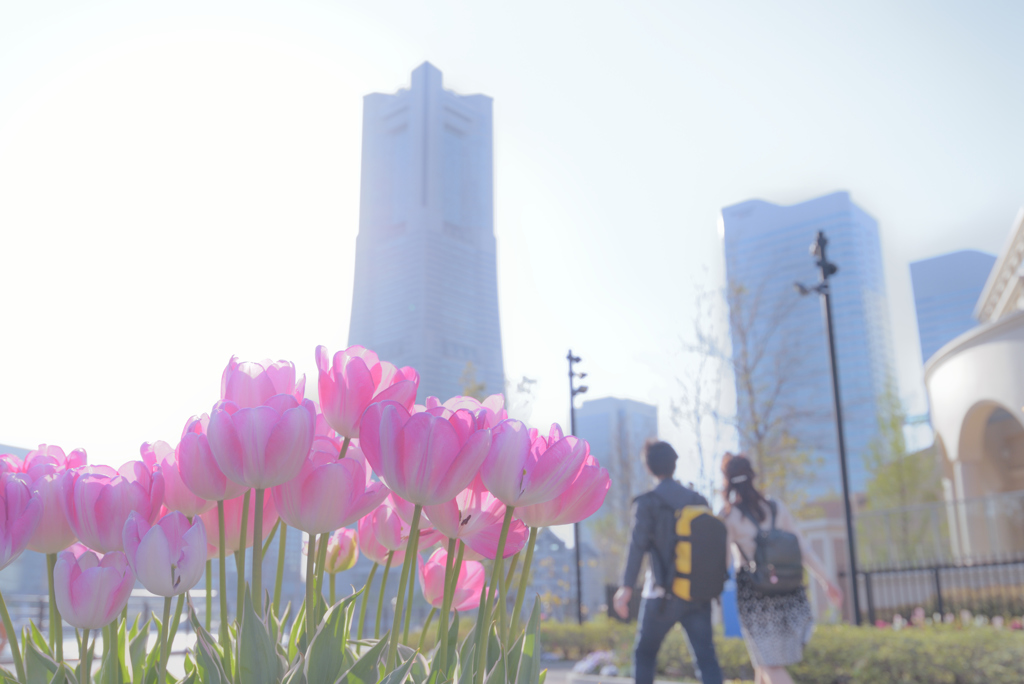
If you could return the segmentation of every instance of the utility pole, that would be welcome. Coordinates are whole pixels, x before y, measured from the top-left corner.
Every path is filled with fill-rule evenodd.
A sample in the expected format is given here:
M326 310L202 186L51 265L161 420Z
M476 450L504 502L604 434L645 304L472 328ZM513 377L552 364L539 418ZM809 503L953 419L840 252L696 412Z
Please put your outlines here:
M818 231L815 242L811 246L811 253L819 270L819 283L811 288L796 282L796 287L801 296L814 292L821 296L822 306L828 344L839 460L841 475L846 527L847 531L852 609L855 625L861 624L857 570L856 549L850 493L848 469L844 432L837 360L836 356L829 280L838 270L837 265L828 261L826 255L827 238L822 231Z
M588 392L588 388L585 384L576 388L575 383L576 378L581 380L586 377L587 373L574 371L574 364L581 363L581 358L573 355L571 348L567 355L569 369L568 373L570 392L570 431L572 435L576 436L575 405L575 395ZM582 567L580 543L580 522L575 522L574 527L574 543L576 574L577 613L578 624L582 625L583 620L582 597Z

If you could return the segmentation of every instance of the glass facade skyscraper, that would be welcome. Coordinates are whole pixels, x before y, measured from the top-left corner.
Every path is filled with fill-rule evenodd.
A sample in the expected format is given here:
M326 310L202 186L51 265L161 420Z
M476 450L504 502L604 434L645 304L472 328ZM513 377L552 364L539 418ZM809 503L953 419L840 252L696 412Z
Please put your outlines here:
M925 363L944 345L978 324L974 316L974 309L996 260L994 255L972 250L963 250L913 262L910 266L922 359Z
M738 296L743 308L731 307L730 326L734 366L752 369L748 377L737 377L737 408L741 423L754 407L760 413L770 406L776 419L784 421L796 448L815 457L817 463L803 487L812 498L841 490L832 404L832 391L822 310L818 295L799 297L793 283L815 284L819 276L809 249L819 229L828 237L828 257L840 268L831 281L836 348L852 491L864 491L867 478L864 458L879 433L880 398L888 391L896 391L881 250L877 222L852 202L847 192L839 192L792 206L781 206L755 199L722 209L721 218L730 300Z
M505 391L497 292L496 243L493 228L492 130L492 99L483 95L459 95L443 88L441 71L426 62L413 72L411 87L392 94L368 94L364 100L360 214L349 344L361 344L399 366L412 365L420 374L419 402L432 395L444 400L461 393L468 382L482 383L485 395Z

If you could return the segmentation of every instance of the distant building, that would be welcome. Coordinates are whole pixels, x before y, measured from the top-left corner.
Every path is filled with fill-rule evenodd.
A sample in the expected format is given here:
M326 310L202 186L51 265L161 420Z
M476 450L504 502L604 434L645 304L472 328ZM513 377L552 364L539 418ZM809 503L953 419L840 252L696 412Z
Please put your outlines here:
M653 482L643 457L643 448L646 440L658 438L657 410L655 406L632 400L607 397L584 402L576 412L577 434L589 442L592 456L611 473L611 487L601 509L593 516L581 524L581 537L584 545L589 545L600 554L600 575L602 583L619 583L625 560L625 550L628 540L632 499L638 495L651 489Z
M532 564L531 583L524 601L524 611L530 611L535 596L541 603L542 619L576 621L575 550L567 545L548 528L542 528L538 534ZM593 616L605 611L604 586L601 582L597 552L587 544L581 544L581 557L585 616Z
M800 449L821 461L804 487L811 497L838 492L841 487L831 399L832 389L821 304L818 296L799 297L793 283L817 283L818 271L808 250L820 230L828 237L828 257L840 270L831 280L836 346L851 487L862 492L868 479L863 458L879 432L879 396L894 389L895 376L877 221L852 202L847 192L839 192L791 206L782 206L755 199L724 208L721 213L727 280L731 296L741 292L744 310L731 312L732 353L760 361L745 366L751 370L749 378L736 377L739 419L749 415L751 406L771 404L776 416L787 415L788 435Z
M420 373L419 401L432 394L444 400L461 393L468 384L483 384L482 393L505 392L498 304L495 239L493 225L492 99L484 95L459 95L443 88L441 72L427 62L413 72L411 88L392 94L367 94L364 101L360 218L349 342L373 349L379 356L400 366L411 365Z
M922 359L927 362L942 346L978 324L972 313L996 260L994 255L972 250L962 250L914 262L910 266Z

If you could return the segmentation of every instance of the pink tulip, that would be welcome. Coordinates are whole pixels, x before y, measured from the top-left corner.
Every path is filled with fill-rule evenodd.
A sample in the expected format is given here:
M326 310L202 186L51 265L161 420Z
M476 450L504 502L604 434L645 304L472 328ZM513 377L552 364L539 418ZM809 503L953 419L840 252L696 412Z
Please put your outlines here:
M487 455L491 442L491 432L487 429L476 429L476 418L467 410L458 410L445 419L427 412L411 415L399 404L388 401L369 405L363 416L360 431L360 443L367 460L388 486L399 496L417 505L437 505L452 499L471 483Z
M312 534L326 533L352 524L380 504L390 492L380 481L367 484L365 467L359 460L348 458L338 459L337 453L332 451L313 451L303 464L297 476L291 480L272 489L272 497L282 519L290 526Z
M442 403L435 397L427 397L425 407L426 411L441 406L453 412L462 409L468 410L476 416L478 421L478 428L493 428L508 417L507 412L504 407L504 397L501 393L488 396L483 402L474 397L468 396L459 396L453 397Z
M0 569L5 568L18 558L28 545L42 518L44 503L40 496L32 491L30 486L31 482L26 474L4 473L0 477Z
M148 522L153 523L161 511L165 483L159 469L154 473L143 461L129 461L116 471L108 466L87 466L66 472L61 479L62 492L61 503L71 528L79 539L90 548L104 553L123 550L122 531L129 514L134 511Z
M237 551L241 534L241 524L243 496L224 501L225 517L225 551L228 555ZM208 553L210 558L218 557L218 545L219 533L217 508L213 508L201 514L204 525L208 532ZM270 534L279 516L271 497L266 497L264 502L262 532L264 541ZM245 548L253 546L255 514L255 493L251 491L248 509Z
M61 476L67 470L85 465L87 461L86 451L77 449L66 455L60 447L52 445L40 445L38 449L29 452L24 459L9 455L0 456L0 471L22 473L27 476L31 491L39 496L42 506L42 517L28 545L30 550L46 554L55 553L66 548L75 541L75 536L68 523L61 504Z
M135 512L130 515L123 529L123 542L128 562L135 575L148 591L166 597L175 596L191 589L203 575L207 558L207 536L203 520L197 516L191 524L184 514L176 511L168 514L152 526Z
M506 420L495 429L492 445L480 472L485 487L506 505L514 507L543 503L556 497L564 491L582 466L589 449L586 442L575 437L563 437L558 424L552 425L549 437L545 439L519 421Z
M326 420L343 438L354 438L359 436L360 420L367 407L373 402L388 400L396 401L407 410L412 410L419 383L418 373L411 367L398 368L389 363L380 361L375 353L360 346L354 346L335 354L331 365L328 349L321 345L316 348L316 358L319 371L318 385L321 407Z
M174 511L178 511L191 518L211 508L216 503L198 496L184 484L180 471L175 451L165 441L158 441L154 443L144 443L140 449L143 461L152 468L158 465L164 480L164 503L167 508Z
M514 515L530 527L543 527L580 522L594 514L602 505L610 486L610 477L608 471L599 465L593 456L588 455L584 465L562 494L547 502L515 508Z
M358 545L363 554L376 563L383 565L386 561L389 552L394 552L393 564L404 562L406 544L408 537L408 526L404 526L402 520L395 509L385 502L362 518L358 524ZM406 531L403 537L403 526Z
M358 534L355 529L341 528L329 536L328 541L325 566L325 571L331 575L351 569L357 561L359 556L359 549ZM303 545L303 554L308 554L308 543Z
M479 606L481 594L485 579L485 572L482 563L474 561L464 561L458 576L451 606L453 610L460 611L473 610ZM445 573L448 553L443 549L436 549L425 562L419 557L419 580L424 597L434 608L441 608L443 603Z
M339 457L343 443L342 438L327 424L323 414L317 414L315 435L310 455L320 451L326 454L333 454L336 459ZM374 481L374 472L366 460L362 450L359 445L358 438L350 441L349 445L345 453L345 459L352 459L362 464L365 472L367 486Z
M54 570L54 590L57 607L63 620L79 629L99 629L111 623L126 606L135 583L135 577L131 571L125 554L119 551L115 551L100 555L80 545L74 545L69 550L59 553Z
M244 493L245 487L227 478L217 464L210 449L207 436L209 416L205 414L191 417L184 428L182 436L176 450L176 460L182 483L198 497L210 501L219 501L236 498Z
M272 397L263 405L242 409L229 402L222 402L214 409L208 428L208 444L219 468L230 479L247 487L266 489L289 481L298 474L310 450L314 438L316 410L312 400L298 401L290 394L279 394Z
M236 356L232 356L222 375L221 388L221 399L232 403L241 408L250 408L263 405L272 397L279 394L289 394L301 403L304 397L305 374L296 383L296 371L293 363L282 360L275 362L267 358L260 362L239 362Z
M424 512L433 526L449 539L460 539L472 552L473 559L485 558L493 560L497 554L497 548L507 506L482 487L470 486L450 501L436 506L425 507ZM502 556L508 558L521 550L526 542L527 530L524 524L518 520L513 520L510 526Z

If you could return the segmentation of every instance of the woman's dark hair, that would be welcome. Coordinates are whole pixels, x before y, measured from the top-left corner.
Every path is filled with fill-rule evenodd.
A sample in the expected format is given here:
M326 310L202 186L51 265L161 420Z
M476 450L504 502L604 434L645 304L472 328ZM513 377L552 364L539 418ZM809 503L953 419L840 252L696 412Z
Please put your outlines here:
M645 444L645 459L648 467L652 474L658 477L669 477L674 473L677 459L677 454L668 442L651 440Z
M764 521L766 517L765 509L766 499L754 486L755 473L749 460L746 456L727 453L723 459L722 468L725 479L725 488L724 495L730 511L733 505L733 493L737 495L738 500L735 505L743 512L760 522Z

